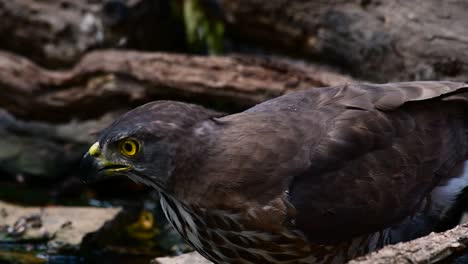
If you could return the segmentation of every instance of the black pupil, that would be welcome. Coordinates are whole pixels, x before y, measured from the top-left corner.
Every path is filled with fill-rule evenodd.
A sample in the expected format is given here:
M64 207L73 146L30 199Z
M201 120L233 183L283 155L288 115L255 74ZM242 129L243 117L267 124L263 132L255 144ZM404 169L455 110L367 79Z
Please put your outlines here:
M128 152L132 152L133 150L133 145L129 143L125 143L124 145L124 149Z

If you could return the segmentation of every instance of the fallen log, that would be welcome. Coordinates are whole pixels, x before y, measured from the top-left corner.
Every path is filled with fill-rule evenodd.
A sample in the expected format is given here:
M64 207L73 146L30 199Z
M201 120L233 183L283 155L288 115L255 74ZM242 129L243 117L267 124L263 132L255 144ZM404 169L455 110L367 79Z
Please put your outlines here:
M169 1L128 0L129 1L111 0L79 1L67 0L50 0L46 1L24 0L0 0L0 49L9 50L23 55L42 65L55 68L73 65L87 51L105 47L110 48L126 48L148 50L165 50L178 51L186 49L184 40L185 36L183 21L179 21L172 15Z
M427 236L404 243L400 243L388 246L382 249L363 257L358 258L349 262L349 264L412 264L433 263L450 260L468 250L468 224L463 224L453 229L440 233L432 233Z
M207 57L157 53L146 53L127 51L115 51L109 50L89 53L72 69L64 71L52 71L44 69L24 58L5 52L0 52L0 106L16 116L23 118L52 121L65 121L74 118L87 118L98 117L109 111L133 106L157 99L175 99L198 103L217 109L234 111L246 108L266 100L292 91L314 87L335 85L352 82L351 78L333 72L322 67L295 63L281 59L242 57L238 56L224 57Z
M255 0L216 0L225 16L227 34L234 36L234 42L248 40L256 42L260 47L281 50L302 58L306 57L339 66L361 79L377 82L438 79L467 80L468 48L467 34L468 22L465 18L468 7L462 0L440 2L436 0L403 2L395 0L385 1L370 0L350 1L337 0L320 2L305 0L296 1L278 0L265 1ZM0 0L0 48L20 53L40 64L55 68L72 65L87 51L102 48L127 48L143 50L186 50L183 22L171 16L171 8L167 1L131 0L127 1L103 0L83 2L55 0L47 1L21 0L14 1ZM176 5L181 5L181 1L170 1Z
M308 57L341 66L344 70L362 79L376 82L422 80L438 80L447 79L464 81L468 79L467 67L468 63L468 21L465 16L468 11L468 4L462 0L447 1L429 0L402 1L394 0L385 1L375 0L345 1L341 0L325 1L302 0L298 1L278 0L265 1L259 0L222 0L221 4L228 22L228 31L234 33L237 38L254 41L262 46L280 50L303 57Z

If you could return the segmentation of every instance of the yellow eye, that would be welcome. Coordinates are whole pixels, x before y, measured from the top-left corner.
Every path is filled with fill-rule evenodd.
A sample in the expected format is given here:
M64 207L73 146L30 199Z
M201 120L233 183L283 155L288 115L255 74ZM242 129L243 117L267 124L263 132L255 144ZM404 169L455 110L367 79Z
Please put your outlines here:
M135 156L138 153L139 149L139 144L136 140L130 139L125 139L119 142L119 150L124 156L131 157Z

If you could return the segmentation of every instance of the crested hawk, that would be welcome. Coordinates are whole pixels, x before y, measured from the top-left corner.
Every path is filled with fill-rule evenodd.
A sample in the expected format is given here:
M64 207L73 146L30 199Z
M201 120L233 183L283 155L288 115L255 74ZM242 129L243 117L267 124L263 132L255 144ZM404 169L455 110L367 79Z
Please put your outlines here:
M453 212L457 197L468 183L468 169L465 165L468 147L468 87L465 83L445 82L408 82L384 84L349 84L337 87L317 88L290 93L257 105L243 112L224 116L196 105L171 101L158 101L146 104L124 114L105 130L83 159L83 166L91 177L122 175L151 186L160 192L162 206L169 221L198 252L215 263L339 263L389 244L422 236L440 227Z

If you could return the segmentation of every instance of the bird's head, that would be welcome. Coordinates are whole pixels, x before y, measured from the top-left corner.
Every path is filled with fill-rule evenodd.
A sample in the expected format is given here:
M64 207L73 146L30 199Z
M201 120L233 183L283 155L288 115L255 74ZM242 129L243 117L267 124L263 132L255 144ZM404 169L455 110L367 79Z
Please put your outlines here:
M165 188L175 167L176 156L188 148L187 139L192 136L193 129L200 123L221 115L221 114L196 105L170 101L156 101L136 108L124 114L100 134L98 141L91 146L83 158L81 166L83 175L85 181L93 181L115 175L123 175L161 190Z

